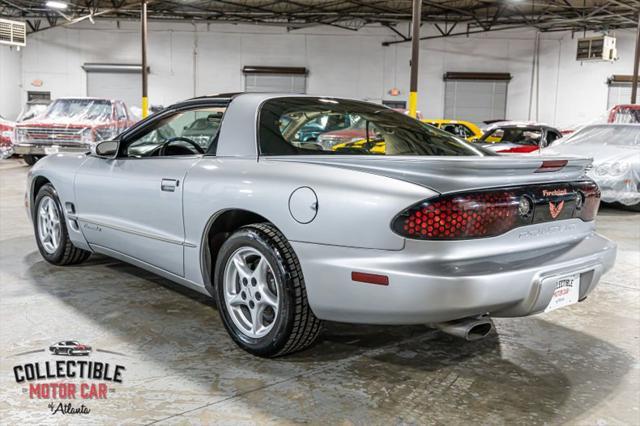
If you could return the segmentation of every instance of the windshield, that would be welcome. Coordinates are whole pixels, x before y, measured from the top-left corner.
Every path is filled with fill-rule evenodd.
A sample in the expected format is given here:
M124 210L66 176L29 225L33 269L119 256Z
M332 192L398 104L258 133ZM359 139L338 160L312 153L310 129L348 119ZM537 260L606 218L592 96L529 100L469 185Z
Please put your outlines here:
M480 148L472 146L449 134L384 106L350 100L341 100L329 98L290 97L273 99L264 103L260 112L259 140L261 155L376 155L399 156L467 156L494 155ZM340 138L322 138L323 133L337 130L335 129L355 130L346 141ZM300 131L311 123L334 123L330 125L319 126L314 137L305 139L307 132Z
M611 145L612 146L629 146L640 147L640 125L602 125L600 126L593 126L587 127L577 132L567 139L564 143L583 144L587 143L596 144L603 146Z
M511 143L525 145L538 145L542 136L542 132L540 128L514 127L507 127L503 128L498 128L489 131L483 135L480 139L481 142L494 143Z
M16 121L19 122L29 120L38 117L45 112L48 106L47 104L28 104L22 111L18 117Z
M45 118L55 119L60 118L73 118L81 120L95 120L106 121L111 119L112 113L112 106L110 101L106 100L84 99L58 99L51 104L45 115Z

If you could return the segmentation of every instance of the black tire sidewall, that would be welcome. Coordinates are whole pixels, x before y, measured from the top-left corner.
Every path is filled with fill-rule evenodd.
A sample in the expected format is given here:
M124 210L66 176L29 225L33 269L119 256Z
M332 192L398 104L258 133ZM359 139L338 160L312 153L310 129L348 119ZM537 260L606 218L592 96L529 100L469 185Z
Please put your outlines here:
M33 223L37 245L41 255L46 260L51 263L56 264L60 262L64 256L66 245L68 240L68 236L66 224L66 219L57 193L52 185L46 184L39 190L34 201L32 215ZM46 196L52 198L60 220L60 243L57 249L54 253L48 253L43 247L39 237L38 226L38 221L37 216L41 200Z
M24 155L23 158L26 164L31 166L35 164L40 158L39 156L35 155Z
M242 228L225 241L218 255L215 269L216 299L223 324L234 341L248 352L258 356L272 356L279 352L286 344L293 329L295 302L295 295L290 280L289 266L277 246L268 236L256 228ZM233 253L241 247L250 247L259 251L269 262L274 272L278 288L279 304L279 310L275 325L268 334L260 338L252 338L245 335L234 323L227 310L224 295L224 272L226 264Z

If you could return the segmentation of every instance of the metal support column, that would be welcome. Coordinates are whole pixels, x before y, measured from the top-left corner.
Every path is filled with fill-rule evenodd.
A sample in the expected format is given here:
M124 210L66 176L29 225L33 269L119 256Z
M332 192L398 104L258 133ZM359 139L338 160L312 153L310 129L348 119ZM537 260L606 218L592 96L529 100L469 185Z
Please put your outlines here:
M148 115L148 94L147 51L147 5L146 0L141 0L141 5L142 9L141 16L141 34L142 46L141 50L142 58L142 118L146 118Z
M636 104L637 98L638 74L639 70L640 54L640 13L638 16L638 24L636 38L636 44L634 62L634 68L632 81L631 104Z
M417 111L417 99L418 77L419 61L420 39L421 13L421 0L413 0L412 15L412 49L410 67L411 67L410 76L409 110L409 115L415 118Z

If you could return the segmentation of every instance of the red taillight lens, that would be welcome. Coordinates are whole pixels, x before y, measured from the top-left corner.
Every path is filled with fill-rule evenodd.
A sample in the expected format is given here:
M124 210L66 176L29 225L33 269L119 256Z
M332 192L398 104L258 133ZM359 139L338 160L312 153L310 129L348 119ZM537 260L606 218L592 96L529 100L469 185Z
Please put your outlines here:
M518 213L518 206L521 199L512 191L499 191L497 192L482 192L450 195L427 201L412 207L396 218L393 224L394 231L409 238L438 240L442 239L449 240L495 236L503 233L514 227L521 219Z
M596 183L592 181L587 181L574 184L574 186L578 192L578 195L582 197L582 206L577 206L574 217L578 217L585 221L590 221L594 220L598 212L600 203L601 193Z
M393 231L407 238L431 240L458 240L497 236L518 227L536 223L575 218L590 221L594 219L598 208L600 195L597 185L591 181L585 181L572 184L548 184L536 186L451 194L427 200L409 208L397 216L392 223Z

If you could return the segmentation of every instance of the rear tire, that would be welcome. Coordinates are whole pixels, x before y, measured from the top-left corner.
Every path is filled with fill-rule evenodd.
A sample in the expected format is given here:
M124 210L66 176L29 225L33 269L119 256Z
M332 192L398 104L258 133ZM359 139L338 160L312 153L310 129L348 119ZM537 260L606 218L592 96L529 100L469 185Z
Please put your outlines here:
M65 217L57 193L51 184L45 184L39 190L34 202L34 206L32 214L35 234L38 248L43 258L48 262L59 266L77 264L86 260L91 254L91 252L75 247L69 238Z
M36 162L42 158L42 156L32 155L23 155L23 159L27 165L31 166L35 164Z
M216 261L215 278L216 298L222 321L232 339L243 349L251 354L263 357L277 357L305 349L314 343L320 332L321 321L315 316L309 307L303 275L298 259L288 241L273 225L264 223L245 226L230 236L221 247Z

